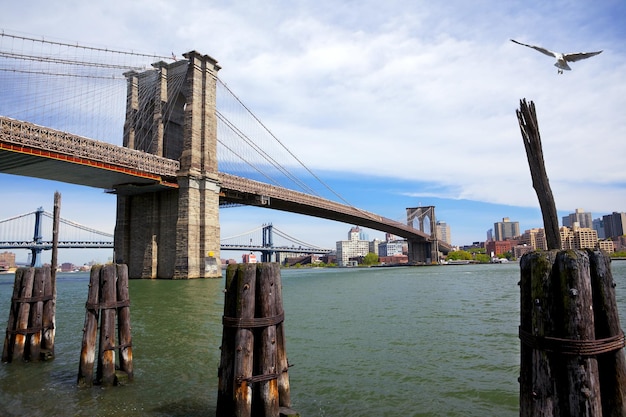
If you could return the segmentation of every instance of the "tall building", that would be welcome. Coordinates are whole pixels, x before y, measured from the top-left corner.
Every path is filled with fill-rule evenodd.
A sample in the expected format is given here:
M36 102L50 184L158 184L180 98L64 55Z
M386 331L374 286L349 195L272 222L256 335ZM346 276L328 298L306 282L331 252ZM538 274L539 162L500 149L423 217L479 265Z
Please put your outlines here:
M494 223L495 241L502 241L519 236L520 234L519 226L519 222L511 222L509 218L505 217L502 222Z
M445 222L441 221L437 221L436 223L436 227L437 233L436 235L438 239L443 241L449 244L451 244L451 238L450 227Z
M597 231L598 237L600 239L605 239L606 237L604 230L603 220L602 218L598 218L593 220L593 226L592 228Z
M360 240L361 232L359 227L352 227L349 232L347 241L336 241L337 261L338 266L348 266L350 258L367 255L369 252L370 242L366 240Z
M605 238L610 238L622 236L625 234L626 218L626 213L613 212L612 214L603 216L603 220L604 232Z
M562 220L562 226L572 228L575 222L577 222L581 228L593 228L592 215L591 213L586 213L583 209L577 208L575 212L563 217Z

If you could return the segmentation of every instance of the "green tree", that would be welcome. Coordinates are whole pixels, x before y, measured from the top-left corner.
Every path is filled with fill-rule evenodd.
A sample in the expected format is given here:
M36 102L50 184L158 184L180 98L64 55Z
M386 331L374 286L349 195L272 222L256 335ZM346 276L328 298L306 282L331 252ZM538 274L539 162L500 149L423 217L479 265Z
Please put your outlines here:
M482 263L489 263L490 261L490 257L487 255L483 253L477 253L474 258L477 262Z
M372 252L369 252L363 259L363 264L368 266L375 265L379 263L379 259L378 255Z
M449 252L447 256L447 260L472 260L473 258L471 253L467 251L461 250L457 251L453 251Z

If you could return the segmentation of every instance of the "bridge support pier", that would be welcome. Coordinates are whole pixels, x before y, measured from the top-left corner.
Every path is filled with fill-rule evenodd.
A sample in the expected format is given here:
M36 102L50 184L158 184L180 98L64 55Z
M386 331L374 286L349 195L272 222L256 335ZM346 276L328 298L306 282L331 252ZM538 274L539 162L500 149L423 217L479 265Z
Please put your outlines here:
M153 64L154 69L142 73L130 72L125 74L128 82L127 111L124 135L124 146L180 161L180 167L176 179L179 189L144 193L131 185L118 187L117 221L115 231L115 262L128 264L130 278L149 278L180 279L221 277L219 210L220 185L218 180L217 151L216 80L219 65L213 58L193 51L185 54L185 60L169 64L162 62Z

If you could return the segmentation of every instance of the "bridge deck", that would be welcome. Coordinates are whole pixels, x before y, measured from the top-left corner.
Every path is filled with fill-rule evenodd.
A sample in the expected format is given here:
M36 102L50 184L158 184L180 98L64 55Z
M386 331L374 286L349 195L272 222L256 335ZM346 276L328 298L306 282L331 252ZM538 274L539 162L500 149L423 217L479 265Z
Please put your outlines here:
M177 188L176 175L180 162L139 151L98 141L40 126L0 116L0 172L47 179L105 189L120 194L131 194ZM220 172L218 173L223 201L259 206L343 222L391 233L400 237L424 241L432 240L430 236L412 227L354 207L338 203L315 196ZM446 252L452 249L449 244L439 242L440 249Z
M175 176L179 165L177 161L106 143L16 120L0 116L0 172L11 174L33 177L89 186L124 193L144 192L177 187Z

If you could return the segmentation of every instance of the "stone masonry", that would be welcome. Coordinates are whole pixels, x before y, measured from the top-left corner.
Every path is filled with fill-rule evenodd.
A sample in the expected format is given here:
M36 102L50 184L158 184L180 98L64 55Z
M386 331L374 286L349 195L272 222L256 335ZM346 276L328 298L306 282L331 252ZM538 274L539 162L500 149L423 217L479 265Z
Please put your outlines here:
M183 55L186 59L169 64L162 62L154 63L152 71L126 73L128 88L127 114L124 132L124 146L180 161L180 169L176 176L177 189L143 194L131 185L118 189L117 220L115 231L115 261L128 264L130 278L145 278L180 279L221 277L219 210L219 188L217 155L216 78L220 67L212 57L192 51Z

